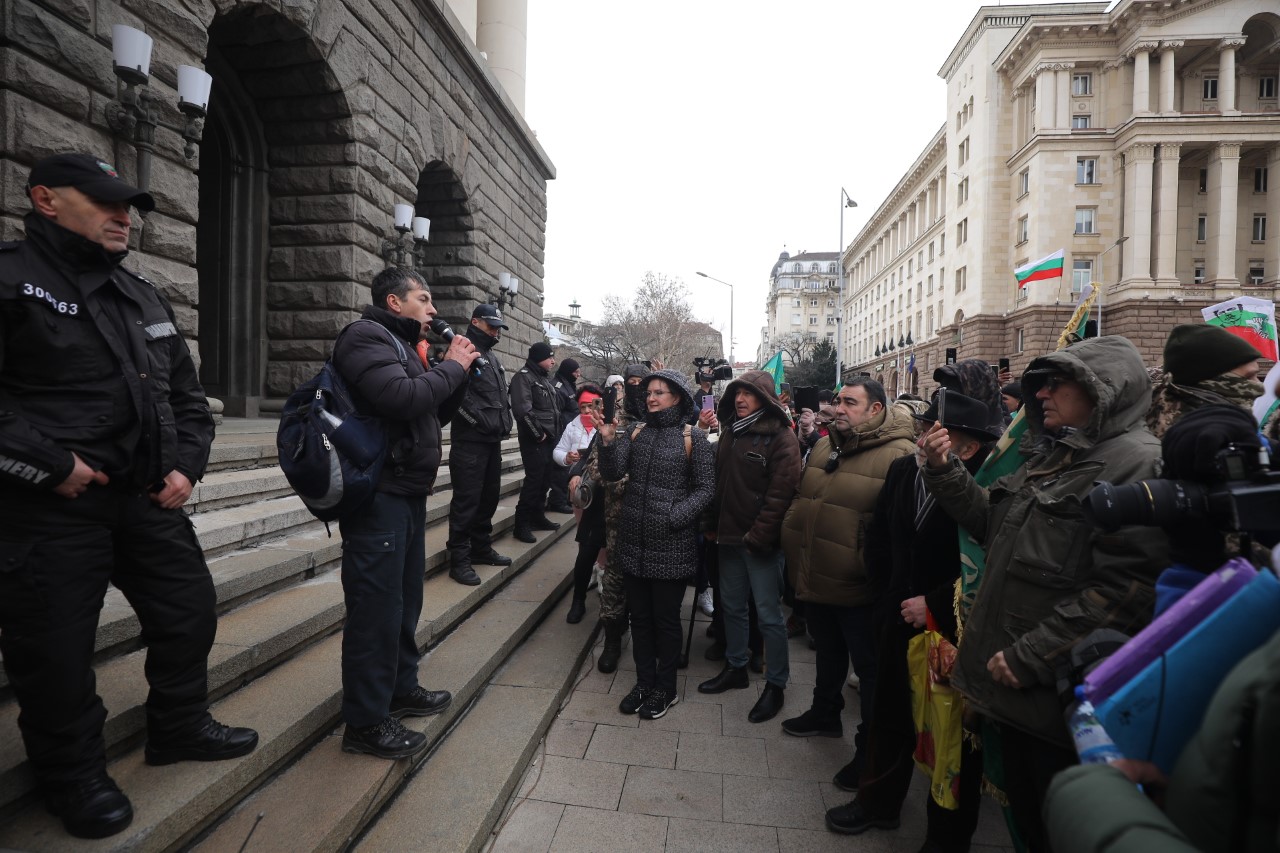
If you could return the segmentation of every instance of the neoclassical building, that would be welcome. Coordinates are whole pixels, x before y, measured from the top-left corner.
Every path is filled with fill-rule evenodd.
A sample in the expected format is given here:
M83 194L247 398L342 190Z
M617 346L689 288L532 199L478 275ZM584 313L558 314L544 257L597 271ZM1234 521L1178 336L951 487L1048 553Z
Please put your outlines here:
M932 388L930 376L948 346L962 357L1011 358L1015 370L1053 346L1083 283L1103 282L1102 332L1129 336L1155 365L1170 326L1200 319L1200 307L1243 293L1274 299L1280 288L1280 190L1269 185L1280 173L1280 8L1266 0L1120 0L1109 12L1107 2L981 8L939 70L949 89L946 122L864 229L841 254L848 279L844 317L851 330L844 352L846 370L882 376L893 389ZM1065 277L1017 289L1013 269L1064 249ZM918 360L915 378L903 369L911 352Z
M756 364L763 364L780 349L779 344L797 336L815 341L827 338L835 345L839 309L837 305L838 252L802 252L794 256L783 250L771 271L766 307L768 324L761 330L761 339L756 356ZM784 363L791 363L791 354L784 349Z
M520 294L505 312L512 329L501 346L512 362L540 337L546 186L555 169L523 118L526 0L2 0L0 21L0 240L19 237L28 204L24 189L30 164L51 153L84 149L113 162L125 178L139 182L140 139L113 120L123 89L113 70L113 25L125 23L155 40L147 89L157 102L149 188L158 205L135 229L129 265L166 291L201 363L201 381L231 416L269 410L320 366L337 331L368 302L370 278L384 267L383 243L392 231L394 204L412 205L414 215L431 219L430 232L412 263L425 273L443 317L464 326L475 303L494 300L501 272L520 279ZM202 67L214 78L207 116L188 159L175 89L179 65Z

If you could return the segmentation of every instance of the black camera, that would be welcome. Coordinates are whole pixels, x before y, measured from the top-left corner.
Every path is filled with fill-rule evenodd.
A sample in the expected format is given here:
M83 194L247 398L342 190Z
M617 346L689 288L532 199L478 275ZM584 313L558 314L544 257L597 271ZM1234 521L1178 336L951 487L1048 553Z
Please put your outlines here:
M1220 529L1234 531L1280 531L1280 472L1268 470L1260 461L1258 448L1231 444L1216 453L1213 464L1222 481L1209 484L1183 480L1161 479L1144 480L1120 486L1107 482L1099 482L1083 502L1085 511L1101 529L1112 531L1126 525L1173 527L1183 520L1198 518L1207 519Z
M731 381L733 377L733 369L726 359L715 359L703 357L692 359L697 369L695 376L697 382Z

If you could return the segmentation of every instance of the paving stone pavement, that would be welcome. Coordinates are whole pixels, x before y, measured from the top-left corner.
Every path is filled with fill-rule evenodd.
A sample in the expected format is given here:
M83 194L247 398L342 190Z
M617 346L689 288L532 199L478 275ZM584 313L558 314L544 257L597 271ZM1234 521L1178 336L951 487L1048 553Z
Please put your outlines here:
M597 646L533 760L486 849L490 853L593 853L597 851L665 851L669 853L865 851L869 853L915 853L924 841L927 786L924 774L917 773L897 831L872 830L859 836L842 836L825 829L824 810L847 802L853 796L833 786L831 776L853 756L852 739L860 715L859 693L847 687L843 738L793 738L781 731L780 721L808 709L814 677L814 654L803 637L790 643L791 682L783 712L771 722L755 725L745 718L763 686L763 677L753 674L750 688L712 696L697 693L697 683L719 672L723 663L704 660L706 618L699 612L689 666L678 678L680 701L659 721L644 721L618 712L617 704L634 684L634 665L627 645L618 672L606 676L595 669ZM971 853L1013 853L997 806L985 798ZM682 608L686 618L692 603L692 589ZM564 618L560 607L547 618Z

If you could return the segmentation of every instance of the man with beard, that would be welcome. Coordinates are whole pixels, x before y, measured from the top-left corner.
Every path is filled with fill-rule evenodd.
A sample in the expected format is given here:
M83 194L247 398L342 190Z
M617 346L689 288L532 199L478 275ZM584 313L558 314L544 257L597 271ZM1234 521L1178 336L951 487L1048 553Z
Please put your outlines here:
M558 395L550 380L550 369L555 363L551 346L542 340L532 345L525 364L511 382L510 397L512 414L517 424L520 449L524 472L524 479L516 507L514 538L527 544L535 542L534 530L555 531L561 526L546 518L546 499L554 463L552 455L563 425Z
M487 367L473 367L464 397L452 426L449 466L452 486L447 547L450 555L450 577L463 585L478 585L481 581L472 565L509 566L513 560L496 552L492 545L492 519L499 501L501 466L501 442L509 436L513 423L508 403L508 390L504 372L495 347L506 327L497 306L482 304L474 309L466 336L488 363Z

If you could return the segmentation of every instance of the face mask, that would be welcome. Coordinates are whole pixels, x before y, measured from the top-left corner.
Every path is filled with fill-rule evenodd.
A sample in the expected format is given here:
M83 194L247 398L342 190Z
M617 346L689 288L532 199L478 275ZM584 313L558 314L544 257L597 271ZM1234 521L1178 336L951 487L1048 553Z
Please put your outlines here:
M594 429L594 423L591 414L582 414L579 416L584 427L588 432Z

